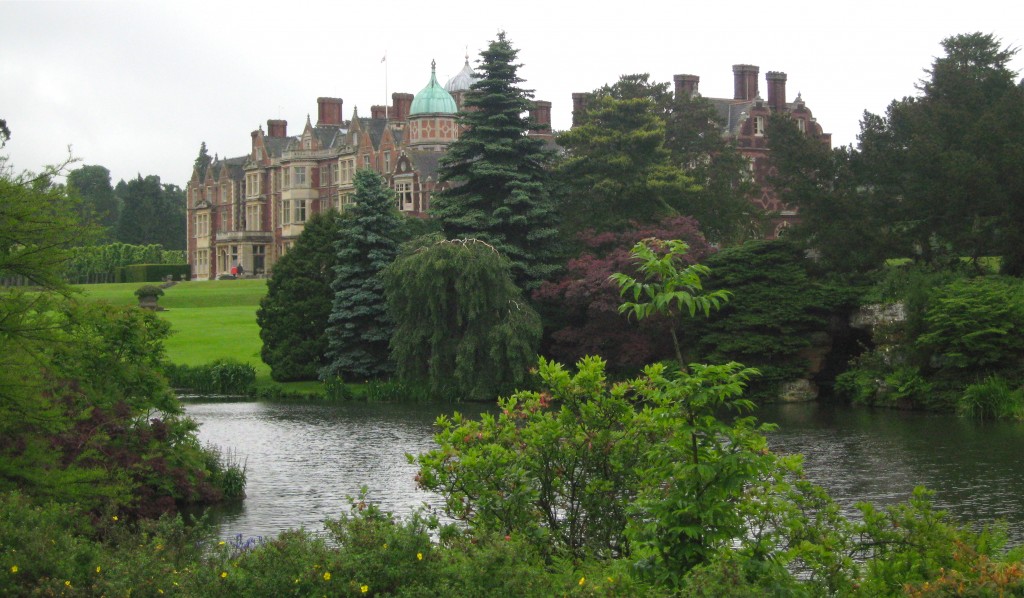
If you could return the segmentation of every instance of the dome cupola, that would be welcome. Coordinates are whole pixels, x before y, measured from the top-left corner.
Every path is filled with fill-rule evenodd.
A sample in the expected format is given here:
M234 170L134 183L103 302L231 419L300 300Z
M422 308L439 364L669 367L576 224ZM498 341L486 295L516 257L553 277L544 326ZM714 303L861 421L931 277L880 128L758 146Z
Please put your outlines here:
M436 62L432 61L432 70L429 84L418 93L413 100L409 112L410 116L421 114L455 114L458 110L455 100L438 82L436 78Z
M443 88L450 93L468 91L470 87L479 77L470 66L467 55L463 69L457 74L449 79Z

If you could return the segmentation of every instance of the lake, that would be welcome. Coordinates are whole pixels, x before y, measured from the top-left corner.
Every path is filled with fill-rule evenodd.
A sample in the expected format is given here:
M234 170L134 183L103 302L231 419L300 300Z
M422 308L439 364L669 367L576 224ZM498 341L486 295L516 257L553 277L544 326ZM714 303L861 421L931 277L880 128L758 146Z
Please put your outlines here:
M437 416L454 408L443 405L328 404L189 402L185 411L200 423L199 439L231 451L247 465L247 498L243 504L214 512L223 536L266 536L302 526L319 532L323 520L347 512L351 501L365 485L370 499L389 511L404 515L421 506L440 507L440 497L417 489L413 480L417 468L404 457L432 449L432 425ZM1024 472L1019 457L1024 454L1024 425L967 421L951 415L862 409L827 403L763 406L758 418L780 426L768 439L777 452L804 454L807 477L827 490L851 514L855 503L864 500L880 506L905 501L917 484L936 490L935 503L964 521L989 522L1000 518L1008 521L1013 544L1024 544ZM467 414L480 414L487 406L462 405L457 408Z

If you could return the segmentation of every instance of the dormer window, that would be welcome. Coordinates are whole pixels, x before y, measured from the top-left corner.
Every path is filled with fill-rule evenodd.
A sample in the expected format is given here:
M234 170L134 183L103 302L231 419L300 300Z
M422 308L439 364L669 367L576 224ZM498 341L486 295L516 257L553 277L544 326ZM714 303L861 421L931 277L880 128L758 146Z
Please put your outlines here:
M257 161L261 161L263 159L263 155L262 148L257 147L255 150L255 158Z
M805 133L806 131L806 120L802 118L798 119L797 120L797 125L798 129L801 133Z
M311 139L307 138L303 140L303 149L306 150L311 150L312 142L311 144Z
M754 136L763 136L765 131L765 118L762 116L754 116Z

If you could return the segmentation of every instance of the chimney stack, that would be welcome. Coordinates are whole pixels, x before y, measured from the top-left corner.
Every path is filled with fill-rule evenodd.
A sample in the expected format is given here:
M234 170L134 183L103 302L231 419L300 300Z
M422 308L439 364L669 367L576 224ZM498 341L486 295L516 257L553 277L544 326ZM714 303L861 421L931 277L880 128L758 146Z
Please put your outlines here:
M342 110L343 100L339 98L321 97L317 99L318 107L318 117L317 126L326 125L341 125L343 121L342 116Z
M371 105L371 119L384 119L389 115L387 106L381 105Z
M572 94L573 107L572 116L572 126L576 126L582 122L582 118L586 111L588 93L576 92Z
M678 74L673 76L676 99L678 99L684 96L691 97L698 94L699 76L686 74Z
M530 135L551 136L551 111L552 103L548 101L537 100L533 102L529 112L530 130Z
M287 137L287 120L278 120L272 119L267 121L267 133L269 137L276 138L282 138Z
M768 88L768 106L775 112L781 113L785 110L786 102L786 85L787 77L786 73L773 71L766 72L766 77Z
M414 99L414 95L410 93L402 93L396 92L392 94L392 110L390 116L392 120L407 120L411 109L411 105Z
M752 100L758 97L758 80L759 66L740 64L733 66L734 80L734 99L739 100Z

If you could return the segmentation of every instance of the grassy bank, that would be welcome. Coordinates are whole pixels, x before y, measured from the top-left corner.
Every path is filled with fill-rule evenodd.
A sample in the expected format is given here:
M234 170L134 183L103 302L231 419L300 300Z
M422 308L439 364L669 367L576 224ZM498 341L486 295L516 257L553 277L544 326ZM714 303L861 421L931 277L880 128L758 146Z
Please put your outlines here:
M183 365L197 365L206 364L218 359L231 359L252 365L256 370L258 383L270 383L270 369L260 358L261 341L255 315L261 299L266 293L266 280L248 280L194 281L179 283L166 289L159 302L166 310L158 313L172 325L172 335L165 343L168 359L173 363ZM133 292L141 285L137 283L84 285L78 287L88 299L105 301L115 304L131 305L138 302ZM318 390L320 385L314 382L283 385L289 390L307 392Z

